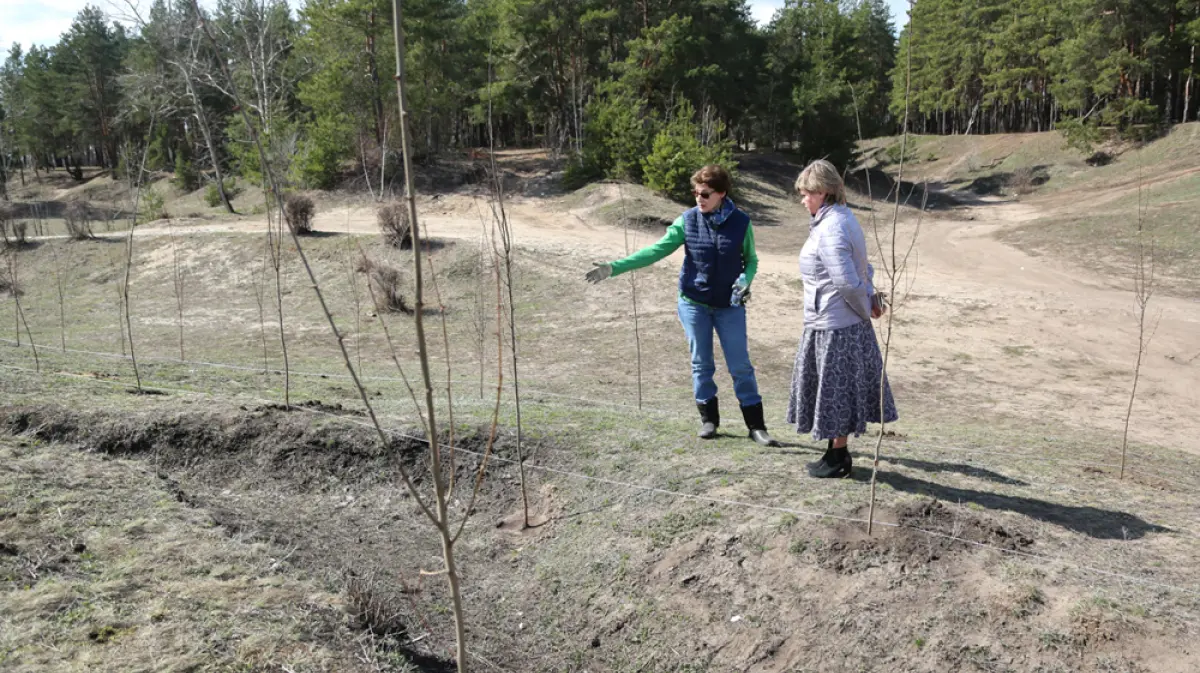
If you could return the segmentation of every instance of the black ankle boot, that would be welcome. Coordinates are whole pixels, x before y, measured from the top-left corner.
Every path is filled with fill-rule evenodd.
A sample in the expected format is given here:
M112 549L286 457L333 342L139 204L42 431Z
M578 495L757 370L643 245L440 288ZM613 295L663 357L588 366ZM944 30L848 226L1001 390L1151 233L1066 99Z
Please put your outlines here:
M698 434L699 437L705 439L714 439L717 435L717 429L720 424L720 419L718 398L714 397L706 402L696 404L701 418L702 426Z
M834 448L830 439L827 451L818 462L808 463L807 470L813 478L839 478L850 477L852 470L852 460L848 447Z
M778 447L779 443L769 436L765 425L763 405L760 403L753 405L741 407L742 414L749 431L749 437L759 444L764 446L773 447Z
M827 464L834 451L833 446L833 440L827 440L827 447L820 459L807 463L806 468L810 474L815 470L821 466Z

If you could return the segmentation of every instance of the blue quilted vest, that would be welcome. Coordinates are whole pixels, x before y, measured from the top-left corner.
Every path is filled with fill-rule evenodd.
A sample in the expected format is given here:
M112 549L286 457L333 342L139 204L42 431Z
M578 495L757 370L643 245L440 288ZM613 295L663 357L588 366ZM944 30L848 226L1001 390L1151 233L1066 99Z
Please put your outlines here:
M739 209L735 209L719 226L714 228L707 223L697 206L685 211L683 216L685 231L685 256L679 277L679 288L682 295L695 302L714 308L729 308L733 286L744 269L742 250L745 236L751 223L749 217Z

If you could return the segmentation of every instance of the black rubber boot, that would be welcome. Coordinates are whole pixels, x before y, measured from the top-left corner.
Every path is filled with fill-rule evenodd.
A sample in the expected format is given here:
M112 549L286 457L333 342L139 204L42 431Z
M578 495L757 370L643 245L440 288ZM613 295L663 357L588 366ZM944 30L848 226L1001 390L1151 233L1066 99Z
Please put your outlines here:
M833 448L833 440L829 440L828 448L820 460L807 465L808 474L815 478L841 478L850 477L852 470L852 458L847 447Z
M754 405L741 407L742 414L749 431L749 437L757 443L764 446L773 447L778 447L779 443L769 436L765 424L763 406L761 402Z
M702 426L698 434L699 437L705 439L714 439L717 435L717 429L720 424L720 419L718 398L714 397L706 402L696 404L701 417Z

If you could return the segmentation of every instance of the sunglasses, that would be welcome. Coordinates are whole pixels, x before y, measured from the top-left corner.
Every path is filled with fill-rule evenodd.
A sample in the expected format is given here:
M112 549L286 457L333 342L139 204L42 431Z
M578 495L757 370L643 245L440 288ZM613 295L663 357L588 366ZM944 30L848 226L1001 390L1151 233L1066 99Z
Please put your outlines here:
M705 190L703 191L694 191L693 194L703 199L708 199L715 192Z

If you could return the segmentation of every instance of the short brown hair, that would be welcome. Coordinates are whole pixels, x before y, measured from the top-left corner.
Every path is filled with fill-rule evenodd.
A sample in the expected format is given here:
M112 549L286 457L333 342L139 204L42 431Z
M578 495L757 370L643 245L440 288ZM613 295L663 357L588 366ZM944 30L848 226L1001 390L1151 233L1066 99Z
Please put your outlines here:
M844 181L840 174L831 162L823 159L819 159L812 162L802 170L794 185L796 191L821 192L826 194L825 203L836 204L846 204Z
M727 193L731 190L732 184L732 180L730 175L723 167L713 164L702 167L691 176L691 183L694 187L702 184L707 186L716 192Z

